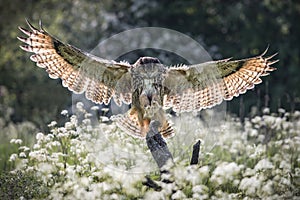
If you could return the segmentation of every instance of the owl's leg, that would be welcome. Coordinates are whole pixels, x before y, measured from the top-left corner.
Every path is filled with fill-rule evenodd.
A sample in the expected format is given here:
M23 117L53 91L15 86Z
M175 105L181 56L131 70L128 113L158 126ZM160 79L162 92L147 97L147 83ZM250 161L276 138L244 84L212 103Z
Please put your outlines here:
M160 112L161 107L158 102L154 101L153 103L152 101L152 104L145 107L145 112L144 116L152 119L155 115Z

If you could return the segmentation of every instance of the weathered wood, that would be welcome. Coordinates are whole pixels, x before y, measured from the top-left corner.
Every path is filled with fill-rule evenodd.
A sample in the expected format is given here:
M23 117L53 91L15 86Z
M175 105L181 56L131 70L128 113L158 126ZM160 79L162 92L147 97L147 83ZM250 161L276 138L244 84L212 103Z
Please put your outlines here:
M167 174L170 172L168 171L163 169L163 167L170 159L173 163L173 158L164 139L162 137L158 130L159 122L155 121L151 121L149 128L149 132L147 133L146 138L147 145L153 157L157 164L160 169L161 174ZM193 146L192 158L190 163L191 165L198 164L199 156L201 142L199 139ZM154 182L150 177L146 176L146 181L143 182L143 184L157 191L161 191L161 187ZM163 179L162 182L167 183L172 183L173 181Z
M199 154L200 150L201 140L197 140L199 141L193 145L193 149L192 156L191 160L190 165L193 165L198 164L199 158Z
M157 164L160 169L169 161L167 160L173 160L172 154L170 152L165 141L162 137L158 130L159 122L155 121L151 121L150 124L149 128L149 132L147 134L146 139L147 145L150 150L153 157Z

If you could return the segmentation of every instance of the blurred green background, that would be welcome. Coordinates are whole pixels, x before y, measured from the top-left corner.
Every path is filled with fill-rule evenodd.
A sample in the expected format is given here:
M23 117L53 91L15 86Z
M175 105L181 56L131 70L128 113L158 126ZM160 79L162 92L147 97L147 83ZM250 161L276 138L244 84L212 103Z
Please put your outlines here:
M19 137L24 138L24 143L30 142L26 134L34 134L37 130L46 131L48 123L54 120L60 121L60 111L69 108L71 104L71 93L60 85L60 80L51 80L44 70L37 67L29 58L30 54L23 51L18 46L22 44L15 38L23 34L18 30L18 26L26 27L25 17L36 25L41 18L46 30L61 40L87 51L91 50L102 40L115 34L132 28L153 26L172 29L188 35L200 43L209 52L213 59L219 59L231 57L238 59L254 56L262 53L270 44L269 55L278 52L277 58L281 61L274 66L279 69L267 77L263 77L264 81L253 90L227 103L228 112L235 114L242 119L257 110L254 114L259 114L262 107L270 107L272 111L282 107L290 112L300 108L300 53L299 49L300 23L300 2L288 0L246 0L236 1L204 0L182 1L166 0L162 1L130 0L121 1L109 0L100 1L94 0L81 1L77 0L12 0L8 1L1 1L0 6L0 135L1 142L0 155L0 164L9 158L7 156L12 149L8 148L10 138ZM11 167L6 162L0 169L7 169ZM133 63L134 59L128 58Z

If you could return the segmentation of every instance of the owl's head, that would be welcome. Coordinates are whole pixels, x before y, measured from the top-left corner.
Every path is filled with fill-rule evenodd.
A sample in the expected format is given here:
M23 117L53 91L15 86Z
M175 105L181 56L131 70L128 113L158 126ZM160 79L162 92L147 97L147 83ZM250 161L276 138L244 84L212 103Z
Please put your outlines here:
M132 78L133 82L133 89L138 93L139 97L140 104L142 107L146 107L152 105L152 103L156 102L160 104L161 104L161 95L162 93L161 88L166 70L165 66L164 65L160 63L159 59L151 57L140 57L136 62L133 66L134 66L131 71Z
M143 57L139 58L135 63L134 66L136 66L148 64L159 64L161 63L158 58L150 57Z

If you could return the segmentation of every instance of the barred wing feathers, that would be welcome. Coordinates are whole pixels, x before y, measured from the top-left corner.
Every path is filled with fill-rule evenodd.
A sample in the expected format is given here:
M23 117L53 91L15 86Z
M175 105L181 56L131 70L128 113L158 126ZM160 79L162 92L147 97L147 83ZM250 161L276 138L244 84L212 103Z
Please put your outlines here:
M40 23L40 29L36 28L27 21L30 30L20 27L19 28L27 37L18 37L18 39L27 45L20 46L23 50L34 53L30 58L33 61L41 68L45 68L49 75L49 77L54 79L61 78L63 86L76 93L81 93L85 92L86 98L96 103L103 103L108 104L112 96L119 106L123 102L128 104L131 103L131 86L127 84L130 83L130 75L128 71L131 65L124 63L120 63L110 60L103 59L84 52L77 48L68 44L65 44L49 34L44 30ZM126 84L122 84L122 82L126 82Z
M168 91L164 97L164 108L168 108L172 107L175 112L181 112L198 111L202 109L209 108L219 104L224 100L229 100L242 94L256 85L262 82L261 77L267 75L276 68L269 66L279 61L270 59L276 55L276 54L269 57L264 57L266 50L263 54L252 58L232 61L229 59L208 62L200 64L187 66L186 65L169 68L167 77L165 81L165 87Z

